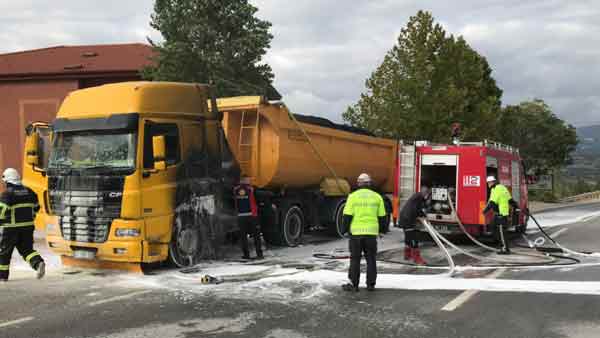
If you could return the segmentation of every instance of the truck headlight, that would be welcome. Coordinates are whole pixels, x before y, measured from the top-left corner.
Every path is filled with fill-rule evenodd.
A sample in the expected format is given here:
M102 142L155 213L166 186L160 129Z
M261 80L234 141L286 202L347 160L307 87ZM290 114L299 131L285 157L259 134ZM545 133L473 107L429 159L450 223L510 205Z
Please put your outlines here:
M115 234L116 237L136 237L140 236L140 230L138 229L131 229L123 228L121 229L116 229Z

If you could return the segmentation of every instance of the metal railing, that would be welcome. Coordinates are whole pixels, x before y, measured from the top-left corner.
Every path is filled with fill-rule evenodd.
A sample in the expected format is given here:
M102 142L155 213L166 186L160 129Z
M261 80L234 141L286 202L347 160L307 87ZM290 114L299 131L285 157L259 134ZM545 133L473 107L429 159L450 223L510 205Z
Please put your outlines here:
M560 203L578 202L579 201L589 200L600 199L600 191L593 191L595 192L590 192L577 195L564 198L559 200Z

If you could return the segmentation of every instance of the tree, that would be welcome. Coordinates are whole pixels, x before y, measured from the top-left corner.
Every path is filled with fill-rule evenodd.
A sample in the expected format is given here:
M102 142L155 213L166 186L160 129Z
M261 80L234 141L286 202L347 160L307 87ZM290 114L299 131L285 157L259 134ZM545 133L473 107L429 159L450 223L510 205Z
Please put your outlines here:
M518 105L511 105L504 107L498 123L499 141L509 144L519 148L527 169L539 174L543 174L560 167L567 165L572 162L571 154L576 148L578 140L575 128L567 124L553 113L550 107L541 98L523 102Z
M262 61L273 37L269 32L270 23L255 17L257 9L246 0L156 0L151 18L151 26L161 32L164 39L163 43L150 42L158 53L154 61L156 65L145 69L143 74L146 79L155 80L208 83L212 80L215 85L218 96L253 95L260 94L273 96L272 82L274 77L270 66Z
M456 121L462 124L463 138L471 140L494 136L493 132L500 106L501 91L491 75L492 71L485 58L472 49L462 37L448 36L442 26L435 23L431 13L420 11L410 19L406 27L402 29L396 44L386 55L382 63L365 82L367 92L362 94L357 104L348 108L343 114L343 118L352 124L369 130L380 136L407 139L425 139L447 143L450 137L450 125Z

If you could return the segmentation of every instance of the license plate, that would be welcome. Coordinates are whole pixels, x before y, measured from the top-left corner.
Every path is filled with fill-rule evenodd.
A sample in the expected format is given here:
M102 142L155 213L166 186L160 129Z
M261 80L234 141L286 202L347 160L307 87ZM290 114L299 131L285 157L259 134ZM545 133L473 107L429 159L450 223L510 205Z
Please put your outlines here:
M448 226L446 225L434 225L434 227L439 233L446 234L451 234L452 232Z
M94 251L84 250L75 250L73 253L73 257L77 259L82 259L91 260L95 259L95 253Z

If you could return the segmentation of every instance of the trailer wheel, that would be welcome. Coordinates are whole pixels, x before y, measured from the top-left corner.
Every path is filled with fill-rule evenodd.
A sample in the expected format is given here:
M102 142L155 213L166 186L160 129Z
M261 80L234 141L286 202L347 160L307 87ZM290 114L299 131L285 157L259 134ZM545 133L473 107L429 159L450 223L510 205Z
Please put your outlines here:
M183 217L180 215L176 217L171 241L169 244L169 259L171 263L180 268L189 267L194 266L196 257L199 255L201 249L199 229L197 226L188 225L184 222Z
M281 227L281 235L283 244L287 246L293 247L299 244L303 234L305 223L305 219L304 214L301 208L297 205L293 205L288 208L284 209L283 223Z
M330 234L340 238L345 238L344 234L348 231L344 228L343 219L343 211L346 204L346 200L341 200L337 205L335 210L334 221L335 222L331 223L328 229Z

